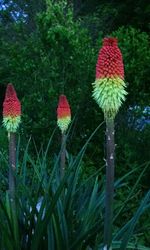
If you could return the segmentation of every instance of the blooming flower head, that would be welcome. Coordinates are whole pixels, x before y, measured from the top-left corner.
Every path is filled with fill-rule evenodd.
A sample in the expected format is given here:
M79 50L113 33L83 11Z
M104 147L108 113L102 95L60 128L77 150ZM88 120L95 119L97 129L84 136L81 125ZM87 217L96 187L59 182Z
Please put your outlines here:
M120 49L118 47L118 42L116 38L104 38L103 41L103 45L99 52L98 58L96 66L96 78L95 83L93 83L94 90L93 91L93 97L98 104L102 109L104 113L105 118L114 118L120 107L122 103L125 99L125 95L128 93L125 90L126 84L125 86L124 77L124 68L122 56Z
M71 112L69 104L65 95L61 95L60 94L59 101L57 109L57 124L60 129L62 133L66 132L67 129L71 121Z
M21 121L21 106L20 102L17 97L15 90L12 84L8 84L7 87L5 97L3 104L3 124L7 131L10 132L16 132L19 125Z

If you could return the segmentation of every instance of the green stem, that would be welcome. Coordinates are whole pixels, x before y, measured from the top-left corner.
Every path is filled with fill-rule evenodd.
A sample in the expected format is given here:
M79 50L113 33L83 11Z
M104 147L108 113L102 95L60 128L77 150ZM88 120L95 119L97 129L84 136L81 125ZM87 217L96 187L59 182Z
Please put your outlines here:
M112 119L110 118L106 120L106 152L107 150L106 157L106 189L105 204L105 208L104 227L104 242L105 250L109 250L111 249L112 241L112 229L113 209L113 205L114 185L114 162L115 152L114 133L114 119Z
M65 133L66 132L62 133L62 137L61 148L61 160L60 158L61 162L61 166L60 164L61 169L60 170L61 174L61 178L63 178L65 169L65 163L66 149L66 137Z
M15 182L16 162L16 133L10 132L9 137L9 195L10 201L11 217L13 229L13 231L15 242L15 250L20 249L19 246L19 233L18 226L17 211L16 207L15 192Z
M15 178L16 162L16 134L11 132L10 131L9 138L9 191L10 197L13 201L15 197Z

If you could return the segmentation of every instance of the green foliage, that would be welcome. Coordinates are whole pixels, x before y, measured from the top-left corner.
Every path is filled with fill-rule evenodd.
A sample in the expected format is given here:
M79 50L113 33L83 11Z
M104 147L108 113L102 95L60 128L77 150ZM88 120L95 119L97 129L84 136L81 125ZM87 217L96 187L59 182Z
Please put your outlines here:
M75 0L75 4L77 15L82 16L92 33L92 34L97 36L98 31L100 31L104 32L104 34L110 33L112 31L117 29L121 26L125 25L126 26L131 26L131 25L136 28L139 28L144 31L148 32L150 27L149 24L149 17L150 3L146 0L130 0L122 1L118 0L114 1L107 1L89 0L87 1L83 0L77 1L79 0Z
M3 175L3 179L2 177L0 184L0 188L1 192L0 193L0 198L4 191L5 192L7 188L6 182L7 183L8 166L8 158L7 154L8 150L8 141L7 134L5 130L5 129L0 127L0 179Z
M31 156L29 148L31 143L29 141L24 152L23 162L17 159L16 188L16 205L14 207L9 199L9 195L7 192L0 201L0 218L1 222L0 227L0 243L1 249L12 250L21 249L26 250L43 249L60 250L63 248L67 250L82 250L90 248L97 250L101 249L103 238L102 232L103 228L104 198L104 178L100 178L100 171L96 172L88 178L82 180L82 163L85 152L90 143L103 124L100 124L87 140L85 144L75 156L68 155L65 176L60 180L60 153L50 162L48 156L54 157L51 151L54 132L47 145L41 150L36 152L36 158ZM113 244L115 249L121 249L127 245L127 249L132 249L138 242L138 248L147 250L149 249L140 245L140 236L137 242L134 238L136 234L137 222L140 216L146 212L150 205L150 194L148 191L141 203L138 200L137 206L129 216L121 222L120 219L120 214L125 217L127 212L126 207L128 203L135 199L134 195L143 175L143 170L136 183L128 191L126 197L123 197L123 201L119 203L115 207L115 214L114 223L115 227ZM140 171L143 166L140 166L131 171L115 182L115 188L116 192L121 191L129 177ZM32 175L27 174L32 170ZM149 167L149 163L143 168ZM118 227L118 221L122 224Z

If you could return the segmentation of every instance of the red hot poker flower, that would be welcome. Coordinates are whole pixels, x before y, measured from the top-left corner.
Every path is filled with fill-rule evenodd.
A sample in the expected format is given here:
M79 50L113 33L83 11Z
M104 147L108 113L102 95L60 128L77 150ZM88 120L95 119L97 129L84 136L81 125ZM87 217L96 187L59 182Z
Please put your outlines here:
M66 131L71 121L71 112L69 104L65 95L60 95L59 100L58 106L57 109L57 123L62 132L62 133Z
M93 84L93 97L97 103L102 109L104 113L105 119L112 118L114 119L122 103L125 99L125 97L127 93L125 89L126 85L124 81L124 68L121 51L118 47L118 42L116 38L104 38L103 41L103 45L99 52L98 59L96 66L96 79L94 83Z
M19 125L21 120L20 115L21 117L21 106L20 102L17 97L15 90L12 84L8 84L6 91L5 97L3 105L3 123L6 128L8 132L16 132L17 129Z

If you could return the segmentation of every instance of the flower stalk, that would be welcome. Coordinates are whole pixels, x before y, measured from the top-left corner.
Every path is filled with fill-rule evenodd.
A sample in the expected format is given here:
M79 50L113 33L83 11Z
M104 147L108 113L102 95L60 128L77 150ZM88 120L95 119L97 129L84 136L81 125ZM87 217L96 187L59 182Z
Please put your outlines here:
M110 118L106 120L106 165L106 189L105 204L105 208L104 227L104 245L106 250L110 250L111 249L112 235L112 228L113 210L113 206L114 186L114 179L115 159L115 151L114 132L114 119L110 119Z
M9 137L9 192L10 198L14 200L15 196L15 180L16 164L16 133L10 132Z
M60 170L61 174L60 172L61 178L63 178L65 170L65 166L66 156L66 136L65 132L63 133L62 134L61 149L61 154L60 159L61 157L60 163L61 161L61 168Z

